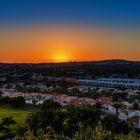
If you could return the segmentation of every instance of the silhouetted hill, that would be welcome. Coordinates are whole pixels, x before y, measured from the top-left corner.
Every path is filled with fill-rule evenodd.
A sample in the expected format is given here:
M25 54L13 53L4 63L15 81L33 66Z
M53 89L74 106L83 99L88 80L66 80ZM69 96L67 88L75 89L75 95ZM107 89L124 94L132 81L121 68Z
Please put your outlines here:
M31 64L33 63L27 64L15 64L1 63L0 66L0 73L6 73L10 71L10 73L16 73L20 74L27 73L33 74L31 73L40 73L47 76L57 76L76 77L80 78L84 77L88 77L89 75L93 77L100 76L110 76L114 74L124 75L128 75L128 77L132 77L139 78L140 76L140 61L130 61L118 59L117 60L113 59L114 60L91 61L87 62L77 62L59 63L47 63Z
M24 66L22 67L27 66L49 66L47 67L54 66L67 66L82 65L93 65L91 64L98 65L140 65L140 61L131 61L120 59L112 59L110 60L106 60L94 61L90 61L74 62L69 62L53 63L35 63L37 64L31 63L0 63L0 66Z

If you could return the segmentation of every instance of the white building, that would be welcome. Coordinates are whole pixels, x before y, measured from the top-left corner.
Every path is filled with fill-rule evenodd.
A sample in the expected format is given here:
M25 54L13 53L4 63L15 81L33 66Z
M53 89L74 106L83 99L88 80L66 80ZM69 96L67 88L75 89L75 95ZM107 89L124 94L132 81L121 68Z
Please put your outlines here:
M99 79L92 80L82 79L78 80L78 83L81 85L92 86L107 87L123 87L135 89L140 89L140 79L130 79L114 78L97 78Z

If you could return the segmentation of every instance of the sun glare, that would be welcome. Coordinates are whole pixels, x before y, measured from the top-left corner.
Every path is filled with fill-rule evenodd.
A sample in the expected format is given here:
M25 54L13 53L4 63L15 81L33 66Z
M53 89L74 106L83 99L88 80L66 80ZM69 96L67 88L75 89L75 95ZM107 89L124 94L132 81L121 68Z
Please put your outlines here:
M53 61L57 63L62 62L66 62L70 61L70 57L68 55L64 54L57 54L53 56Z

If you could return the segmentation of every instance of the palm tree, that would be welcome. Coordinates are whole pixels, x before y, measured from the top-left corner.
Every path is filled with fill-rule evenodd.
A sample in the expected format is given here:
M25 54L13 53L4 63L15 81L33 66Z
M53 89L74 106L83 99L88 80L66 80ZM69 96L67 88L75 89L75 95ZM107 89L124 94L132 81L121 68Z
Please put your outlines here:
M0 98L2 96L3 92L4 91L0 90Z
M119 113L118 111L121 107L121 104L119 103L114 103L113 106L116 110L116 115L120 114Z

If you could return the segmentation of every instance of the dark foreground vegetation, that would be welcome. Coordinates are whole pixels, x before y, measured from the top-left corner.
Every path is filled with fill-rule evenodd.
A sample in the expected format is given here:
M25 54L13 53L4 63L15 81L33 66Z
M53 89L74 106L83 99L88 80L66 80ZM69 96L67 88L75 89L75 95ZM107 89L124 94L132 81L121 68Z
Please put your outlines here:
M24 139L27 140L138 140L139 136L138 130L135 130L132 123L130 122L121 121L118 117L111 115L105 115L101 110L102 107L98 104L94 105L95 106L85 105L74 106L70 105L65 107L60 106L59 104L52 101L53 100L49 100L45 102L39 107L38 111L28 114L24 125L19 127L15 133L11 128L17 124L16 120L14 120L13 116L7 117L3 117L0 122L0 139L10 139L14 138L18 140Z

